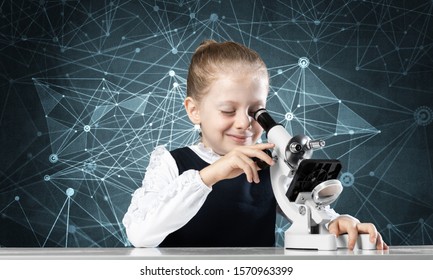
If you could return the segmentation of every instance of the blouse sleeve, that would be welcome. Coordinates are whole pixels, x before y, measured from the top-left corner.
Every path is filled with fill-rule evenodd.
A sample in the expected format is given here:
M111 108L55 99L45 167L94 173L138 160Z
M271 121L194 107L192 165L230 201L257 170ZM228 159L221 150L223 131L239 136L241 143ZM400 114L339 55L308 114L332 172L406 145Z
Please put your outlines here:
M188 170L180 175L175 161L171 155L163 146L159 146L152 152L142 185L133 193L131 203L123 219L123 224L125 227L127 236L132 245L136 247L156 247L164 240L167 235L180 228L188 222L196 214L203 204L211 190L211 189L204 184L197 170Z

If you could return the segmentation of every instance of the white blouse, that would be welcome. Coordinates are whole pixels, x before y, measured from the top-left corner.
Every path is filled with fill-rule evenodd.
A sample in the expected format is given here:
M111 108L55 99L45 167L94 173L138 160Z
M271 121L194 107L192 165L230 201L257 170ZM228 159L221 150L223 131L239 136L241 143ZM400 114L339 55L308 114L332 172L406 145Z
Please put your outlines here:
M170 152L163 146L158 146L152 153L150 159L141 187L136 190L132 195L131 203L122 221L125 227L127 236L131 244L136 247L156 247L164 240L166 236L184 226L189 220L193 218L202 206L212 189L204 184L199 174L199 170L188 170L180 175L175 161ZM197 155L207 163L211 164L221 157L201 144L189 146ZM339 216L333 209L329 208L329 213L335 218Z
M131 203L123 219L123 223L126 229L126 233L131 244L136 247L157 247L165 238L169 234L185 225L199 210L204 203L208 195L213 190L204 184L199 174L199 170L189 170L180 175L175 161L168 150L163 146L158 146L152 153L150 159L145 175L142 186L133 193ZM197 155L210 164L217 160L220 156L203 146L203 144L189 146Z

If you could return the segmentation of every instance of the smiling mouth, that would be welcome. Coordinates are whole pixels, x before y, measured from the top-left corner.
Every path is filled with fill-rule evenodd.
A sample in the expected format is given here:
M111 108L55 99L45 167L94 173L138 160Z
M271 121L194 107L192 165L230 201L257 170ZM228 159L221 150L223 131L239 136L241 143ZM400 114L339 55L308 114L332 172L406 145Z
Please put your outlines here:
M229 134L228 136L232 139L237 143L244 143L248 141L253 136L243 135L235 135Z

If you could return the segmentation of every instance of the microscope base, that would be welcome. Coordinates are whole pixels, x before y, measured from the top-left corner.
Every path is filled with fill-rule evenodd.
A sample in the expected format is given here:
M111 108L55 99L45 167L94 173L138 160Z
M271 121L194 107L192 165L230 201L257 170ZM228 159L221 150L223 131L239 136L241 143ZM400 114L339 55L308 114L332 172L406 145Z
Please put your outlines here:
M322 250L329 251L333 250L337 250L337 240L335 235L329 234L295 234L285 232L285 249L301 249Z
M359 234L358 237L357 241L355 244L355 248L365 250L376 250L376 245L375 243L371 243L369 239L369 234ZM344 235L340 235L337 239L337 247L340 248L347 248L348 246L348 235L346 234L342 234Z
M339 248L348 248L348 235L346 234L341 235L337 238L334 234L297 234L285 232L285 249L307 249L314 250L333 251ZM369 234L360 234L356 243L355 246L356 249L369 250L376 250L376 244L369 242Z

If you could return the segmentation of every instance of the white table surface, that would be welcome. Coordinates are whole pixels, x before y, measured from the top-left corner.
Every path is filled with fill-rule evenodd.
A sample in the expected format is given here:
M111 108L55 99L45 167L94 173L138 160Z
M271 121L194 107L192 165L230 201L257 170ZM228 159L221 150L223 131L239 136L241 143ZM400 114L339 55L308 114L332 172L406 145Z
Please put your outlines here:
M338 259L416 259L433 260L433 246L429 245L425 246L391 246L389 250L360 250L356 249L352 251L345 249L339 249L335 251L295 250L288 250L278 247L254 248L8 248L4 247L0 248L0 260L33 259L120 259L148 259L239 259L276 259L329 259L333 260Z

